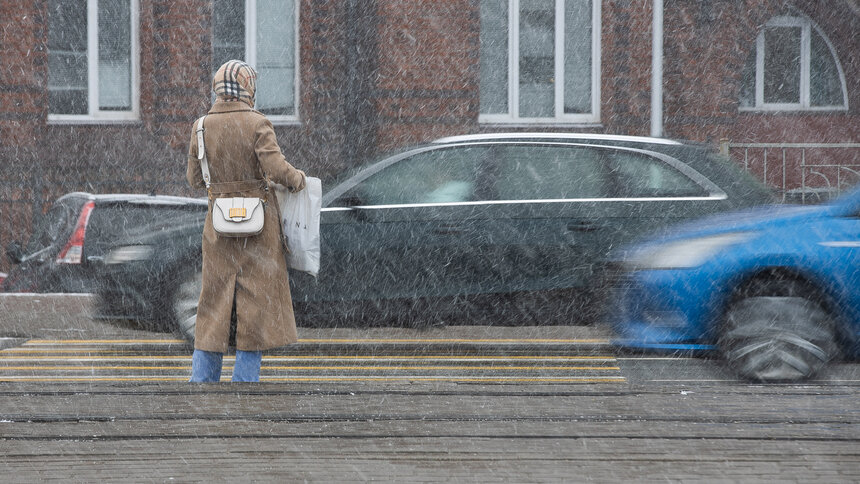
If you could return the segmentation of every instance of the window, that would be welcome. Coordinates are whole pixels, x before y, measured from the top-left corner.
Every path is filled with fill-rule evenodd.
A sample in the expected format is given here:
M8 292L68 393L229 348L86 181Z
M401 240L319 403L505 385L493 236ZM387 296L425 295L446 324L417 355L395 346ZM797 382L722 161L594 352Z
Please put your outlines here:
M480 0L480 122L550 123L571 122L599 122L600 0Z
M272 121L293 121L297 119L296 101L298 94L297 62L298 42L297 32L298 6L296 0L215 0L213 15L213 72L224 63L232 59L243 60L255 68L258 74L255 108L269 116Z
M138 89L137 0L52 0L49 4L48 61L49 120L83 120L121 120L138 119Z
M843 72L833 47L821 30L806 18L793 16L779 16L770 20L759 34L754 48L743 71L740 105L740 109L757 110L820 110L847 109L847 92Z
M629 152L613 151L608 156L609 165L616 184L617 195L626 198L671 197L701 197L708 196L707 191L700 185L682 173L662 161L641 154Z
M361 183L343 198L357 197L362 205L394 205L424 203L447 203L462 202L474 200L477 181L477 172L480 161L486 158L487 148L477 147L463 147L431 150L416 154L385 168Z
M498 177L496 183L496 192L499 200L513 200L602 198L607 196L600 154L597 150L585 148L541 146L510 146L497 149L496 156L498 160Z

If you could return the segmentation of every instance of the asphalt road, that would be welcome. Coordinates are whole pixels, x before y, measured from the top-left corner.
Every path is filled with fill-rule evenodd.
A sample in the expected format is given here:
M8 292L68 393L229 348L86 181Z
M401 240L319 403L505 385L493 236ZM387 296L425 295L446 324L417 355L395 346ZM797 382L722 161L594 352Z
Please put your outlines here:
M83 481L272 481L519 482L717 481L860 482L860 364L847 362L836 364L814 381L799 385L753 385L738 381L715 360L620 353L608 344L608 332L600 326L507 327L459 326L418 331L392 328L300 330L300 344L265 355L261 384L188 384L190 348L170 335L143 332L126 323L93 321L87 316L88 300L82 297L0 297L0 382L0 466L6 483L56 479Z

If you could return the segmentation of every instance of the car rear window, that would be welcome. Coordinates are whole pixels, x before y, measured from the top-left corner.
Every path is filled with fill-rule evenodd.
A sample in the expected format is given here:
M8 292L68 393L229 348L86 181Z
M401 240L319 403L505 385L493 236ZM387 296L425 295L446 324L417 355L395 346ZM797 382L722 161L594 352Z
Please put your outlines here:
M87 199L82 198L67 198L55 202L46 214L40 218L34 231L28 242L24 252L26 257L31 257L43 251L54 252L47 249L57 249L58 245L64 244L68 239L77 221L81 208Z
M708 196L706 189L673 167L655 158L638 153L613 151L608 156L610 167L615 178L619 196L628 197L671 197L694 196Z
M206 206L187 205L139 204L126 202L98 204L91 214L87 229L85 241L85 251L86 257L103 256L109 248L119 241L124 240L131 242L136 235L146 235L166 227L172 227L188 223L201 223L206 216Z

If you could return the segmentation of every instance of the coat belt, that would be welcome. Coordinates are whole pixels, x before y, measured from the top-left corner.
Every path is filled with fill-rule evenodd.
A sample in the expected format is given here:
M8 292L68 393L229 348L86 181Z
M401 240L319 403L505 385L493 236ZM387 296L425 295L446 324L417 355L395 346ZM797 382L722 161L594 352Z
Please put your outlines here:
M257 190L267 191L268 186L266 180L259 179L255 180L248 180L227 182L215 183L211 183L210 192L212 195L216 195L230 193L243 192Z

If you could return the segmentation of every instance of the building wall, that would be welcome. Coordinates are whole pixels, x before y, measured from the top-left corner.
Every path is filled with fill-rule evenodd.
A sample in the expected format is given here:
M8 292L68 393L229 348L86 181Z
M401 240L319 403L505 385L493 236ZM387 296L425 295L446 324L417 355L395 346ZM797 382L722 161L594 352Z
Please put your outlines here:
M842 2L799 1L792 4L822 28L833 45L844 72L848 94L849 111L799 112L752 112L738 110L742 68L753 50L760 26L785 10L785 3L776 1L731 1L698 2L691 0L667 1L665 24L672 26L665 47L664 79L666 86L664 100L666 136L717 144L722 138L737 143L834 143L857 142L860 125L858 110L860 103L860 47L855 34L860 31L860 19ZM773 186L790 190L800 188L802 181L802 163L833 164L860 164L859 150L768 150L769 159L764 157L763 149L736 152L733 157L759 178Z
M794 4L822 28L833 43L844 69L849 96L850 112L790 113L739 112L738 108L742 68L751 52L761 25L782 11L784 3L776 1L740 1L728 0L705 2L690 0L669 0L666 5L665 24L672 29L665 42L664 105L667 136L716 143L723 137L740 142L826 142L855 141L858 130L857 106L860 101L860 46L855 35L860 31L860 19L846 7L838 8L841 2L798 2Z
M373 93L378 127L378 147L387 150L448 135L475 131L478 112L478 67L479 31L478 0L452 0L444 2L429 0L409 0L398 2L379 0L377 10L378 19L377 36L378 62Z
M603 3L601 78L602 86L601 115L603 131L615 134L625 134L647 136L650 132L651 60L652 18L651 1L643 2L635 0L608 0Z
M392 149L448 135L492 131L556 129L646 136L650 132L651 0L602 0L601 123L587 125L523 127L479 124L479 0L301 0L299 123L275 126L278 138L289 160L310 173L326 176ZM191 122L207 110L210 100L212 6L209 0L140 0L140 121L120 124L63 124L47 122L47 1L0 0L0 209L0 245L28 238L33 222L60 194L75 190L99 192L152 192L200 196L185 186L184 171ZM668 137L696 140L717 145L720 139L745 142L856 142L860 126L860 51L856 39L860 20L844 1L795 0L794 4L821 26L835 45L848 82L849 113L750 113L737 110L741 71L761 25L784 7L784 0L665 0L664 83L664 134ZM0 271L9 267L5 257L0 256Z

